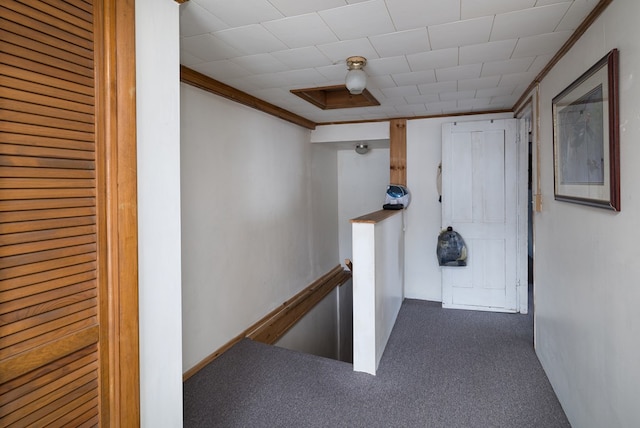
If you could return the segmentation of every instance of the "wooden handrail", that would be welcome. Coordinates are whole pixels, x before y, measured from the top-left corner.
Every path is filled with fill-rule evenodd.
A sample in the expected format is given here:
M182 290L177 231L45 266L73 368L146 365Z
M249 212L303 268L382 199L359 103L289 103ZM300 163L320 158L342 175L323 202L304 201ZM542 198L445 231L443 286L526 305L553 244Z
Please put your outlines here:
M304 289L283 303L210 355L183 374L183 381L185 381L240 341L245 338L268 344L273 344L289 330L335 288L347 282L351 277L351 272L343 269L339 264Z

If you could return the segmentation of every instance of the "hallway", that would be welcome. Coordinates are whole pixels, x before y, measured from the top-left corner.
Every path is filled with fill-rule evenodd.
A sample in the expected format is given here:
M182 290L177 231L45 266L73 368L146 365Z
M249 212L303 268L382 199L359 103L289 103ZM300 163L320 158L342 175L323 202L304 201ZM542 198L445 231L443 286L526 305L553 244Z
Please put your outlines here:
M184 427L333 427L337 426L350 427L569 427L568 421L533 350L532 315L506 314L442 309L439 303L405 299L376 376L354 372L350 364L291 351L244 340L184 383Z

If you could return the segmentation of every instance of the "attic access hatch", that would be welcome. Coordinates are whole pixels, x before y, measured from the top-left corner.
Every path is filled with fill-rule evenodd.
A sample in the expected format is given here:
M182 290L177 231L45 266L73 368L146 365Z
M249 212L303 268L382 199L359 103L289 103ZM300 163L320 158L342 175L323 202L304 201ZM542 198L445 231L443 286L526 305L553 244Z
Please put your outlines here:
M295 89L290 92L324 110L331 109L354 108L359 107L378 106L380 104L367 89L363 90L362 94L352 95L344 85L331 86L315 88Z

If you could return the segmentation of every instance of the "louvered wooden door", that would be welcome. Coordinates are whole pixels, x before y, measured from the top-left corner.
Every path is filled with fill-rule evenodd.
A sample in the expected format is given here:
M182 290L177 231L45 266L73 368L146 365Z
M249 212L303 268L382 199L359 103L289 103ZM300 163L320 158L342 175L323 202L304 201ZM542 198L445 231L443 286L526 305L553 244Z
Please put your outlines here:
M101 97L96 85L97 68L94 63L94 15L92 0L12 0L0 2L0 394L0 426L95 426L106 420L101 414L108 404L108 369L105 337L101 341L101 321L107 320L105 260L106 238L105 165L96 135L96 99Z

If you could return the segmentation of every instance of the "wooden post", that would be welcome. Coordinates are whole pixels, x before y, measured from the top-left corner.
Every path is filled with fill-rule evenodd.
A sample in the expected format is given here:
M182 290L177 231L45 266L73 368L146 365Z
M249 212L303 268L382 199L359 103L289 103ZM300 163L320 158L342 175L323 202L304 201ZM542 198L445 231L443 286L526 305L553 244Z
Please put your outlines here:
M406 169L406 119L394 119L390 121L390 183L392 184L407 185Z

